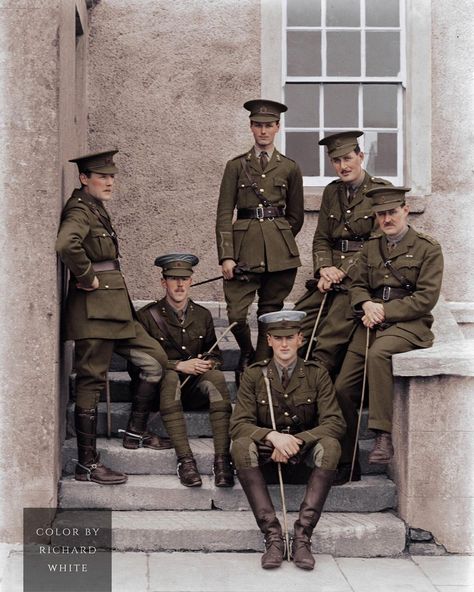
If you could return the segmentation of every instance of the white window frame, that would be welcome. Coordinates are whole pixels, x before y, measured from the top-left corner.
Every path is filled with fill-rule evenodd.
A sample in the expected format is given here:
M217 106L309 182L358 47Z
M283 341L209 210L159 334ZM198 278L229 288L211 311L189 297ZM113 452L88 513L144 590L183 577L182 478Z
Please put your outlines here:
M284 101L284 88L286 83L311 83L320 85L319 113L321 128L303 128L285 127L284 118L282 122L281 147L285 151L285 132L319 132L319 140L330 131L337 131L342 128L330 128L324 124L323 84L334 83L359 83L358 124L356 128L343 128L348 130L353 129L363 129L367 132L371 131L397 133L397 176L384 176L394 184L402 185L404 178L404 98L406 86L406 23L405 0L400 0L400 23L398 27L365 27L365 0L360 0L360 27L287 27L287 0L281 0L281 38L282 42L281 61L281 78L282 82L281 97ZM390 83L398 85L397 100L397 128L362 128L362 93L363 83ZM321 31L321 49L322 71L321 76L288 76L286 72L287 65L286 40L286 33L293 30L300 31ZM359 31L361 35L361 75L352 77L326 76L327 58L327 31L352 31ZM377 77L367 76L365 70L366 66L365 41L367 32L374 32L394 31L400 33L400 72L398 76ZM325 185L335 177L324 176L304 176L304 186L312 187ZM326 0L321 0L322 22L325 23ZM320 167L324 167L324 147L319 147ZM363 150L363 137L360 145Z

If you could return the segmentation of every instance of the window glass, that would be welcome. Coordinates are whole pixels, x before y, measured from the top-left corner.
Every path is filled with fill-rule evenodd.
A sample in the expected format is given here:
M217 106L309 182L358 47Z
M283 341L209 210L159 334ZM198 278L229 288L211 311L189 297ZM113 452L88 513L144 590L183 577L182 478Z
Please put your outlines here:
M398 87L396 84L390 85L384 85L364 85L363 94L363 126L368 128L375 127L392 128L397 128L397 99Z
M399 0L366 0L366 25L370 27L398 27L400 23L399 18Z
M319 84L287 84L285 88L285 102L289 109L285 114L285 125L288 127L319 127Z
M326 11L326 26L331 27L360 27L360 0L327 0Z
M331 127L342 126L352 128L357 128L358 124L358 100L359 84L329 84L324 86L324 122L326 126Z
M383 31L383 32L368 31L366 34L366 70L367 76L397 76L400 71L400 34L396 32Z
M371 171L371 174L384 177L391 176L397 176L397 136L395 133L371 132L366 132L364 136L364 145L366 168Z
M287 74L290 76L321 76L321 35L320 31L287 31Z
M288 26L321 26L321 0L289 0L287 6L287 22Z
M360 31L327 31L327 76L360 76L361 72L361 66Z
M315 176L319 175L319 145L318 147L319 136L317 133L307 132L287 132L286 137L286 155L295 160L299 165L304 176Z

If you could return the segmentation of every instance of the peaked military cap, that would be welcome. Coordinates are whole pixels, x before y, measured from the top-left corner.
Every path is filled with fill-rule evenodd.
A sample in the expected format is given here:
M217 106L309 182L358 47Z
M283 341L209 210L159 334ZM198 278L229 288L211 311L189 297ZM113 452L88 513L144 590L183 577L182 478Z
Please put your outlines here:
M319 145L323 145L327 146L328 156L332 158L340 157L353 151L358 145L358 137L362 136L364 132L359 130L355 131L350 131L333 134L326 137L319 141Z
M86 155L69 160L69 162L73 162L77 164L80 173L87 172L91 172L107 174L114 174L118 172L116 165L113 160L113 156L119 151L115 149L115 150L104 151Z
M279 121L281 113L286 112L288 108L283 104L275 101L262 99L258 99L256 100L251 100L244 103L243 107L250 112L250 120L258 122L268 122Z
M366 196L371 199L373 212L380 212L389 210L405 204L405 194L411 190L411 188L403 187L385 186L383 187L378 187L367 191Z
M163 255L156 258L154 264L157 266L162 267L162 273L164 277L170 276L183 277L190 277L193 273L193 267L198 264L199 260L194 254L174 253L172 254Z
M263 314L258 317L258 321L264 323L266 326L266 330L269 334L277 336L290 336L301 331L301 322L304 317L306 317L306 313L302 311L288 310L279 311Z

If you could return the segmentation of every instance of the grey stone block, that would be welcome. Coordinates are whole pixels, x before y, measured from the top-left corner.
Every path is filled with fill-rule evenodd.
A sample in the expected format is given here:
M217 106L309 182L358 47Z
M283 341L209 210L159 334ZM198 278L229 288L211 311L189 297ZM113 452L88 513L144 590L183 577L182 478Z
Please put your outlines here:
M256 525L252 512L233 512L201 511L180 511L114 512L112 521L113 525L113 547L118 550L163 551L179 550L188 551L261 551L263 547L262 536ZM382 556L396 556L403 552L405 545L405 524L390 513L359 514L327 513L322 516L313 536L313 552L318 553L326 553L335 556L367 557ZM288 516L289 524L293 524L298 515L291 512ZM67 520L67 512L61 515L61 520Z
M411 541L418 542L427 542L432 541L433 537L432 533L428 531L422 529L414 528L409 528L409 537Z
M408 551L410 555L427 556L437 556L446 555L446 549L442 546L435 543L421 542L416 542L408 545Z

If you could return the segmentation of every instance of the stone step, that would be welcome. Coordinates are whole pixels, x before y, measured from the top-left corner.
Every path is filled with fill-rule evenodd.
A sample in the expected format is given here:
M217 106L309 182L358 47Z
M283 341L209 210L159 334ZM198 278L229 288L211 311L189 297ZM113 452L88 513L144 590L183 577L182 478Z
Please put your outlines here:
M130 475L127 483L120 486L102 486L89 482L78 482L71 476L63 478L60 483L59 500L60 508L106 508L123 511L136 510L207 510L216 509L230 511L249 510L248 502L239 483L232 488L215 488L212 476L203 475L203 487L188 488L181 485L176 475ZM394 508L396 504L396 485L384 475L377 476L364 476L361 481L332 488L325 505L325 511L334 512L374 512ZM305 489L303 485L285 485L285 494L288 511L298 511ZM270 485L270 491L276 507L280 507L280 498L279 485Z
M97 438L97 449L101 455L101 461L115 470L119 470L131 475L158 474L174 475L176 471L176 456L174 450L164 450L158 451L144 448L133 450L124 448L120 439L116 438ZM196 438L190 440L191 448L195 456L198 468L201 474L208 475L212 474L214 452L212 438ZM77 457L76 440L72 438L65 440L62 452L63 471L66 475L74 473L75 463L71 460ZM360 441L361 455L361 465L363 474L376 474L385 473L386 465L369 465L367 459L372 446L372 441Z
M147 552L162 551L263 551L262 535L257 527L252 513L238 511L198 510L196 511L132 511L112 512L112 548L122 551L143 551ZM313 536L312 548L315 553L324 553L334 556L367 557L400 555L404 550L406 537L405 524L390 512L378 513L336 513L325 512L322 516ZM63 529L72 524L77 524L77 518L72 510L60 514L54 524L56 528ZM291 530L297 514L289 513L288 520ZM61 545L62 539L58 537L53 540L53 544ZM81 540L75 540L75 545L81 545Z
M188 434L189 438L208 437L212 437L212 431L209 419L209 415L208 411L193 411L184 413L187 426ZM120 403L114 402L111 405L112 434L118 437L118 430L126 428L131 408L131 403L125 402ZM162 436L166 436L167 434L159 413L151 413L149 418L148 429ZM106 436L107 424L106 403L99 403L98 408L98 415L97 434L100 436ZM68 406L67 415L67 431L68 437L75 437L74 416L74 404L72 403ZM364 411L361 423L360 438L362 440L373 439L373 432L367 429L368 415L367 411Z

